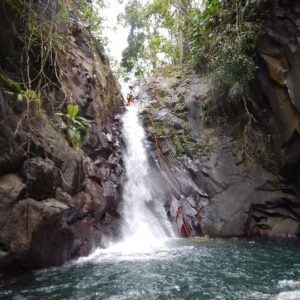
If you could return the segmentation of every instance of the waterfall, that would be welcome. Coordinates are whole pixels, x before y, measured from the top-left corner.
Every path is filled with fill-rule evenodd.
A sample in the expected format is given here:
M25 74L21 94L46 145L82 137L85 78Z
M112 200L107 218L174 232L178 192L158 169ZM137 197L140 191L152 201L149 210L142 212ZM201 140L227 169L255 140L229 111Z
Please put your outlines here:
M176 237L163 205L166 190L160 176L159 171L152 168L149 162L147 152L145 131L139 119L139 105L135 104L126 108L126 111L122 117L123 129L123 135L126 145L123 155L125 165L126 179L124 184L122 204L120 210L123 220L121 227L121 237L118 242L107 239L103 241L106 246L105 249L98 248L86 258L81 258L76 262L92 261L121 258L125 259L138 259L145 256L150 257L154 255L164 255L165 251L169 251L171 239Z
M124 153L124 157L126 176L126 180L123 193L123 200L122 215L124 220L121 231L123 237L122 246L133 251L150 249L160 244L169 237L175 237L162 202L164 193L160 190L164 189L157 180L157 171L153 170L150 165L148 159L145 141L145 132L143 127L140 122L138 113L139 109L138 105L128 106L123 118L123 135L125 140L126 146Z

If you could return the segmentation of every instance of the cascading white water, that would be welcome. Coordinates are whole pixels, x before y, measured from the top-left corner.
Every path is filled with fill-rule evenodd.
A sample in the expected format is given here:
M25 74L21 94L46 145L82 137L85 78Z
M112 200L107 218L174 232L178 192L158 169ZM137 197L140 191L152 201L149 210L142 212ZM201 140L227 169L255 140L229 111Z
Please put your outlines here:
M126 145L126 149L124 156L126 175L127 180L125 184L123 196L123 205L122 214L124 218L124 222L122 227L123 245L135 251L139 249L145 249L155 247L168 237L174 237L173 231L158 193L159 189L154 179L155 174L150 166L147 155L145 141L145 132L139 120L138 113L139 108L137 104L128 107L123 117L123 133Z
M125 164L126 178L123 193L122 209L121 213L123 220L121 231L122 234L121 241L112 243L106 240L107 248L105 249L97 248L89 257L79 259L78 262L83 262L87 260L97 260L122 258L131 259L136 259L148 257L152 257L153 254L158 255L163 255L169 248L166 242L175 237L172 227L165 210L163 206L164 192L164 185L156 178L160 178L159 174L151 168L148 159L146 146L145 131L139 120L139 105L128 106L122 119L123 123L123 134L126 144L126 148L123 155Z

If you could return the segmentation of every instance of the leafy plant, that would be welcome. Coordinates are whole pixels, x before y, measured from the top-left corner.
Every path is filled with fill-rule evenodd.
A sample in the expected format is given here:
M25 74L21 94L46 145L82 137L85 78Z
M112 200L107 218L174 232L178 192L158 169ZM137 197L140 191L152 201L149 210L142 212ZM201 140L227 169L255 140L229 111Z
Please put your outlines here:
M21 102L25 100L29 103L34 103L40 106L42 102L41 98L38 95L35 90L29 89L23 89L21 84L20 83L5 76L4 74L0 73L0 81L1 81L5 84L6 88L4 88L4 92L11 95L16 95L16 99Z
M56 115L62 116L65 120L67 124L67 133L69 142L75 147L80 147L82 143L82 132L91 129L91 122L85 118L83 117L78 116L79 108L77 104L71 103L67 105L67 112L66 114L62 113L56 113Z
M191 0L150 0L145 3L140 0L129 0L126 5L124 14L119 18L130 27L130 32L128 38L128 47L123 51L122 58L122 65L127 72L132 72L139 77L155 72L166 65L175 64L179 62L183 55L183 49L186 50L186 34L187 20L189 17L188 10L195 1Z
M196 143L195 154L199 157L209 158L210 157L213 150L213 146L210 144L208 139L203 141L200 140Z
M227 33L222 34L213 46L214 50L211 58L210 69L210 81L211 89L217 93L227 93L230 100L236 100L240 98L244 90L245 84L253 78L254 62L251 53L253 47L255 34L257 28L248 24L244 24L242 28L237 33L235 29L229 26Z
M170 134L171 139L174 144L176 148L176 154L180 156L184 154L186 150L187 145L189 141L188 133L186 129L182 130L184 131L179 133L176 129L171 129Z
M259 28L258 25L250 23L244 23L237 28L234 26L227 26L227 28L215 43L212 61L210 66L211 68L211 82L215 92L222 89L228 92L229 99L233 100L239 98L243 92L243 89L245 85L253 76L254 63L252 55L253 52L255 35Z

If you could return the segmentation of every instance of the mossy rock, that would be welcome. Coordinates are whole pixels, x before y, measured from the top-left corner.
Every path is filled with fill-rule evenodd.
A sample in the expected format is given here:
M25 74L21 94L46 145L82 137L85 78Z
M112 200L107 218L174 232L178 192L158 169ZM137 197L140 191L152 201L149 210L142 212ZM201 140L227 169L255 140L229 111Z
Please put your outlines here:
M196 243L201 243L210 241L212 239L207 235L203 236L194 237L190 238L190 241Z

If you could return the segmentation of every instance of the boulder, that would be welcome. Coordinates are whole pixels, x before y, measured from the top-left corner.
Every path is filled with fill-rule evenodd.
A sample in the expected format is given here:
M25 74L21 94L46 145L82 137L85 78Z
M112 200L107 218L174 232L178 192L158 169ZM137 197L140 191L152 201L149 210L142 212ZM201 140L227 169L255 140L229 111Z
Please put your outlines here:
M93 203L93 216L95 217L96 221L100 222L102 219L105 213L107 206L107 201L104 196L103 188L98 184L90 179L86 179L83 183L83 188L85 193L89 195Z
M93 202L91 197L88 193L84 192L80 192L73 197L76 207L80 208L81 211L85 213L92 213L93 209Z
M51 197L55 197L57 184L62 185L61 177L53 161L49 159L44 159L37 157L26 160L21 168L21 174L27 184L27 188L28 196L40 200L45 199Z
M34 131L37 137L33 143L37 143L37 140L42 142L43 147L39 147L38 150L37 155L41 155L40 151L46 152L47 154L55 164L55 168L52 170L56 173L57 171L59 175L59 181L61 183L63 190L72 195L78 191L80 187L79 184L82 180L83 176L83 169L82 162L84 155L71 147L68 143L63 135L55 130L54 128L48 124L44 118L36 118L33 122Z
M69 209L66 205L54 199L47 199L43 201L38 201L28 198L18 202L12 209L10 213L7 217L7 220L0 233L0 243L14 263L18 263L29 268L35 268L61 264L65 261L71 258L80 246L75 239L69 227L66 223L62 226L61 219L64 212Z
M5 224L7 220L7 215L8 215L10 211L17 202L25 196L25 192L26 186L19 177L15 174L7 174L9 175L1 176L0 179L0 230Z

